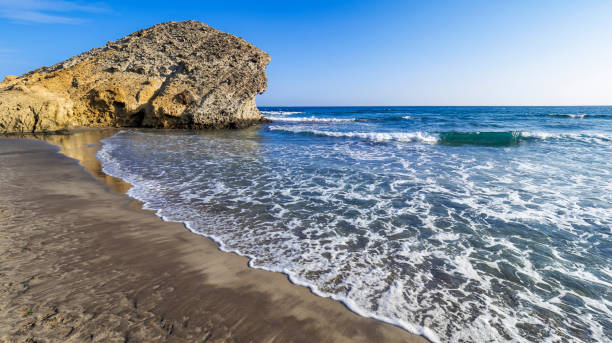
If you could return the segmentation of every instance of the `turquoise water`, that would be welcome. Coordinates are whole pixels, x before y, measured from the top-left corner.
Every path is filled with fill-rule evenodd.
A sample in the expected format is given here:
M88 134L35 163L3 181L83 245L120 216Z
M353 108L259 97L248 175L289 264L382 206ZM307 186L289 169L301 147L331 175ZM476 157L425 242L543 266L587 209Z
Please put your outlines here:
M263 114L274 121L257 128L235 131L161 131L127 130L105 140L98 156L106 173L123 178L134 186L129 193L167 220L184 222L190 230L215 239L223 249L251 257L251 266L286 273L293 282L310 287L317 294L339 300L359 314L388 321L439 342L488 341L584 342L612 341L612 107L361 107L291 108L261 108Z

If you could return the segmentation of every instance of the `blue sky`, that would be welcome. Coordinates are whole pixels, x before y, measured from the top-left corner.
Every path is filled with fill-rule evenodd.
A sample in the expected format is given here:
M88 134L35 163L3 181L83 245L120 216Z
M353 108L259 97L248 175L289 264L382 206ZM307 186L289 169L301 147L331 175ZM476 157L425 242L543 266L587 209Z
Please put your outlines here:
M76 54L156 23L172 20L197 19L221 30L243 37L269 53L273 60L268 68L269 86L266 94L257 97L260 105L612 105L612 1L318 1L107 1L93 2L62 0L0 0L0 77L27 72L42 65L50 65Z

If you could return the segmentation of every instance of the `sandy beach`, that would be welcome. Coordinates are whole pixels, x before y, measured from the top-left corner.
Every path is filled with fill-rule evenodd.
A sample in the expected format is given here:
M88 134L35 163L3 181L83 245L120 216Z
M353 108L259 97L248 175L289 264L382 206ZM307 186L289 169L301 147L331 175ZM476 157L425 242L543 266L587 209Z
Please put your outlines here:
M31 342L433 342L612 342L612 44L612 1L521 2L327 1L287 2L218 1L164 2L54 0L0 2L0 72L0 343Z
M66 156L59 153L58 147L39 140L18 138L0 138L0 342L366 342L426 342L423 338L391 325L356 315L339 302L313 295L307 288L291 284L285 275L247 268L247 258L220 251L210 239L188 232L182 224L164 222L152 212L141 209L140 204L123 194L129 187L120 180L104 175L94 155L99 146L99 138L112 134L112 130L92 130L65 136L43 136L46 141L59 145Z

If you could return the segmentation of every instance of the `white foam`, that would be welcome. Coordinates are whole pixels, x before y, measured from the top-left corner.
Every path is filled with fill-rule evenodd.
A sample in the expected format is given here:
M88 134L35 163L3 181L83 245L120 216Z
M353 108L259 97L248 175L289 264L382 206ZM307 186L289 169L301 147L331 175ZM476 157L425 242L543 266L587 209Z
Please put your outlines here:
M378 142L392 141L403 142L417 142L421 143L434 144L439 141L439 133L418 132L383 132L333 131L323 130L316 128L301 126L289 126L271 125L268 130L277 131L281 131L305 134L310 134L333 137L356 138ZM585 132L579 133L568 133L537 131L522 131L519 135L525 138L530 138L538 140L569 139L589 143L608 145L612 142L612 134L604 133ZM320 118L312 117L310 118L274 118L279 121L312 123L323 122L349 122L355 120L348 118Z
M612 140L612 134L605 133L591 132L574 132L570 133L556 132L530 131L524 131L520 133L524 137L530 137L543 140L552 139L571 139L575 140L589 143L604 144L609 144Z
M266 118L273 121L292 122L315 122L313 123L320 122L324 123L333 122L353 122L356 120L353 118L333 118L313 117L315 116L307 117L281 117L267 116Z
M551 113L553 114L548 114L549 116L558 117L562 117L576 119L583 119L588 115L586 114L561 114Z
M533 306L542 307L563 317L569 327L575 324L557 305L566 293L580 297L588 306L576 309L595 339L604 340L604 331L592 312L610 319L612 304L572 293L541 273L558 273L606 287L610 286L611 269L602 269L607 279L567 254L586 256L596 246L587 242L595 233L586 234L575 227L610 227L612 220L609 209L580 202L591 197L605 203L612 203L608 180L611 159L593 153L590 168L580 170L581 177L569 180L578 152L558 154L551 160L550 149L525 155L522 149L484 150L441 149L429 144L400 145L373 145L339 140L331 145L287 146L201 136L139 134L126 132L106 140L98 155L106 173L122 178L134 186L129 193L166 220L184 222L193 232L210 237L225 251L230 251L249 257L251 267L286 273L292 282L309 287L314 293L341 301L358 314L386 321L427 337L433 341L505 341L495 327L501 325L513 341L527 342L515 324L527 323L546 328L550 334L548 342L571 334L564 325L551 326L533 313ZM550 299L517 284L513 294L520 301L517 308L508 307L502 295L491 292L491 282L497 282L505 262L534 283L548 285L565 293ZM530 244L523 235L544 226L549 234L567 237L568 246L560 250L548 241ZM469 280L447 285L433 275L433 270ZM538 252L549 259L545 268L531 262L531 254ZM356 138L377 141L381 138L367 134ZM516 226L515 231L503 232L504 223ZM360 240L366 241L353 251L347 248ZM488 274L482 265L497 271ZM463 297L452 292L463 292L469 297Z
M441 232L431 237L434 239L437 239L443 241L453 241L459 239L459 235L457 233L449 232Z
M302 114L305 112L293 111L284 111L280 110L276 111L262 110L261 113L265 115L277 115L288 116L296 114Z
M281 131L297 133L305 133L333 137L337 137L358 138L378 142L392 141L407 142L435 143L439 140L436 135L420 132L351 132L331 131L327 131L316 129L312 129L300 127L273 126L275 125L269 127L270 130L277 131Z

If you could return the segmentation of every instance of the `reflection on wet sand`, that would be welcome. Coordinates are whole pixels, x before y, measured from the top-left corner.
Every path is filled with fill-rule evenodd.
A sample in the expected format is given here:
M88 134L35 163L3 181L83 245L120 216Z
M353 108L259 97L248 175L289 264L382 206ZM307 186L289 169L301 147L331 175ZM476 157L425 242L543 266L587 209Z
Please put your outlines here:
M247 258L220 251L214 242L189 232L181 223L164 222L151 213L131 206L133 202L125 196L106 190L72 160L59 155L56 148L41 141L60 145L63 153L76 158L99 179L100 167L95 158L98 140L113 131L102 132L98 130L62 136L22 135L0 140L0 250L2 254L2 280L5 285L0 291L0 331L5 341L128 341L156 342L161 341L189 342L194 341L235 342L425 342L422 338L408 333L400 328L356 315L338 302L312 294L308 288L291 285L285 275L249 268Z
M34 137L60 147L60 152L69 157L76 159L89 173L109 187L113 191L124 194L129 190L131 186L122 180L105 174L102 170L101 162L96 158L96 154L102 145L100 140L116 134L119 130L110 128L112 129L85 129L72 132L68 134L48 135L38 135Z
M124 195L132 186L121 179L108 175L103 172L101 162L97 159L96 154L102 146L101 140L112 136L118 133L122 129L108 128L97 129L95 128L84 128L65 134L37 135L25 135L26 138L35 138L60 147L60 152L65 155L79 161L80 165L86 169L89 173L109 187L111 191L117 192ZM259 154L258 145L258 141L260 137L257 126L248 129L238 130L202 130L198 131L188 130L158 130L138 129L135 131L146 132L153 132L161 135L170 133L174 135L180 134L201 136L210 139L230 139L232 144L228 144L227 148L230 153L247 153L254 157Z

